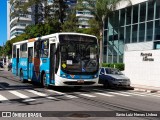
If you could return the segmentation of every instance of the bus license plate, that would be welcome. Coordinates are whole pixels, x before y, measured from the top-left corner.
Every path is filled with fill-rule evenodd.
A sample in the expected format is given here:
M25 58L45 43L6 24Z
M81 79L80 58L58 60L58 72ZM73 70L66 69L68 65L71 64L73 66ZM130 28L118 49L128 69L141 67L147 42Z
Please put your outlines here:
M79 80L76 82L80 83L84 83L84 80Z

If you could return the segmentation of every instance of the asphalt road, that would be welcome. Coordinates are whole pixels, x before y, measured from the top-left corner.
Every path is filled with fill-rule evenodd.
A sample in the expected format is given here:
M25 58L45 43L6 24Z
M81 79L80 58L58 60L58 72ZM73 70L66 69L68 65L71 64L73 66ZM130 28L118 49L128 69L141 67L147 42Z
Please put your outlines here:
M29 113L25 113L26 111L31 112L41 112L36 116L41 115L44 117L37 119L41 119L70 120L74 120L72 119L81 120L108 120L113 119L118 120L131 119L136 120L134 119L155 120L160 118L154 116L158 115L160 117L160 93L153 93L141 92L132 90L118 89L104 89L100 86L96 87L84 87L80 90L76 90L71 87L51 87L50 89L46 89L38 85L34 85L30 83L21 83L18 77L12 75L12 73L1 69L0 72L0 111L2 112L6 111L11 112L9 111L20 113L20 118L15 117L18 114L12 114L12 120L23 119L28 119L23 117ZM31 117L30 119L36 119ZM52 118L49 116L54 116Z

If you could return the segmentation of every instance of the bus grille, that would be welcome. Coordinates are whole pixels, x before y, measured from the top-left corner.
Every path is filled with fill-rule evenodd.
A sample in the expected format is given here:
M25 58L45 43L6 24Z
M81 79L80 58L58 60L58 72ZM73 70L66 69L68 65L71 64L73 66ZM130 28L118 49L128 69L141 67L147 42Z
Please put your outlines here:
M84 81L84 83L79 83L76 81L66 81L68 82L64 82L64 84L71 85L91 85L96 83L92 81Z

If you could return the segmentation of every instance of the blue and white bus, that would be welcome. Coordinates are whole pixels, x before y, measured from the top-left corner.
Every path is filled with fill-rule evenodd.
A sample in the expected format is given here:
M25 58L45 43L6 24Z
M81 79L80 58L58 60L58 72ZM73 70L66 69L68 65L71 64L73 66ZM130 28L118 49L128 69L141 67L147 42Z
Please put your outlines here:
M12 65L13 65L12 69L12 73L18 76L20 76L20 80L23 82L27 81L27 80L41 83L43 86L48 87L49 85L62 86L82 86L91 85L89 86L96 85L98 82L98 78L99 78L98 74L99 66L99 52L98 41L96 37L91 35L76 33L56 33L54 34L48 35L15 43L13 45Z

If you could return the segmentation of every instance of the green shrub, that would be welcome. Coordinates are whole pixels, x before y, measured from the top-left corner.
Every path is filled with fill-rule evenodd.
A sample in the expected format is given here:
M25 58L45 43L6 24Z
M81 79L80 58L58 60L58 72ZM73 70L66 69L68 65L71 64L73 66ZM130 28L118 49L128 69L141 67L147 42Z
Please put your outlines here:
M109 64L111 63L107 64L109 63L102 63L102 67L107 67L116 68L120 70L121 71L125 70L124 69L124 65L125 64L121 63Z

